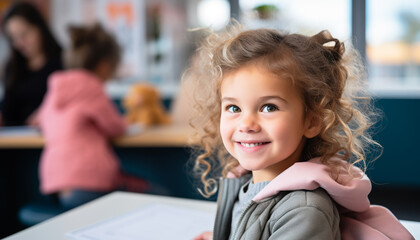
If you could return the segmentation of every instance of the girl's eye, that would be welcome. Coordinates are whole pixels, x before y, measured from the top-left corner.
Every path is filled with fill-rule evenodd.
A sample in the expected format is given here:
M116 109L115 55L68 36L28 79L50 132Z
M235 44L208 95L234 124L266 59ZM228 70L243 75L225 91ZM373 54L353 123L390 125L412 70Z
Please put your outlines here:
M264 105L261 109L261 112L273 112L279 110L277 106L270 104L266 104L268 105Z
M232 113L236 113L240 112L240 108L234 105L229 105L231 106L227 106L227 111L231 112Z

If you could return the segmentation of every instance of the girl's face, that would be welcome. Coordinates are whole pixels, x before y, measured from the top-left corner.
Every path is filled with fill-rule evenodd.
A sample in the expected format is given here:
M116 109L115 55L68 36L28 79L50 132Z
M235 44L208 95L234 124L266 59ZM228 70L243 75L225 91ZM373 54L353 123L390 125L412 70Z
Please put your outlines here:
M221 109L220 130L223 143L230 154L237 159L242 167L253 172L254 182L269 181L299 160L306 137L310 138L315 136L318 132L310 117L304 114L304 107L300 93L289 80L283 80L264 70L255 66L247 66L229 74L223 78L221 89Z
M42 37L40 31L37 27L33 25L28 23L24 18L17 16L10 18L6 24L6 31L11 40L11 43L15 49L21 53L25 57L28 59L34 58L39 56L39 54L42 54Z

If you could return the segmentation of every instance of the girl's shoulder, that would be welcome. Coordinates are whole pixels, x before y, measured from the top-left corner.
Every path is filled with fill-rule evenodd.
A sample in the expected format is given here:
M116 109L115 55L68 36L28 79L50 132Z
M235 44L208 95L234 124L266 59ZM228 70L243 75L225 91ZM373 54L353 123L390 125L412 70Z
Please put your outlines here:
M285 239L340 239L340 227L339 229L340 220L339 211L333 201L324 189L318 188L314 190L297 190L284 193L279 193L271 200L279 200L270 211L270 215L267 224L271 232L270 239L276 239L280 238Z
M339 218L337 207L333 200L325 190L321 188L318 188L314 190L299 190L291 191L285 194L284 193L278 193L273 199L278 202L274 206L272 212L272 218L280 218L286 215L302 214L302 212L311 213L315 213L314 216L319 214L324 215L328 219L332 221L334 219Z

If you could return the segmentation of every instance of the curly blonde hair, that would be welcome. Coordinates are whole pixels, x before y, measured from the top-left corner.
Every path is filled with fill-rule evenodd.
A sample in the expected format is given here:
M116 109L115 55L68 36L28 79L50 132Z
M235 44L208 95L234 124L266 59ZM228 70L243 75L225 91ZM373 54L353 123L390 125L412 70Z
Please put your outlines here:
M194 167L194 172L199 175L204 186L202 190L198 189L203 195L208 197L217 192L217 178L225 175L239 164L224 148L219 131L219 124L221 112L220 91L221 82L227 73L238 70L248 64L258 64L282 79L289 79L302 93L304 106L306 111L310 111L321 120L321 132L315 137L306 141L301 161L305 161L315 157L321 157L321 162L334 167L334 161L330 160L333 156L339 155L353 165L358 164L364 171L366 167L366 154L368 149L381 149L380 145L373 140L368 130L374 123L378 115L367 92L365 68L357 51L349 46L346 51L343 43L332 37L328 31L323 31L313 36L306 36L298 34L287 34L277 30L265 29L250 30L244 31L240 25L236 24L220 34L210 32L198 49L191 66L185 73L183 77L183 83L191 87L194 101L196 116L192 119L191 124L197 131L197 137L201 145L196 157Z

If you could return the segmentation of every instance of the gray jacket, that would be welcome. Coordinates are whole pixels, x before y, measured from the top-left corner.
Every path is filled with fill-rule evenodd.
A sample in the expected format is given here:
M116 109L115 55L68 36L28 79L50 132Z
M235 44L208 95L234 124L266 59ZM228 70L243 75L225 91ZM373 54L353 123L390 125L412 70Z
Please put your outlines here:
M300 190L288 192L283 191L257 202L251 201L246 209L241 215L238 225L231 237L231 231L232 210L241 187L251 178L250 173L240 178L227 178L222 180L219 187L218 202L218 206L213 234L213 240L220 240L231 239L235 240L244 239L248 240L261 239L275 239L296 240L300 239L311 240L318 240L340 239L340 235L339 224L340 220L339 213L335 204L328 194L323 189L319 188L312 191Z

